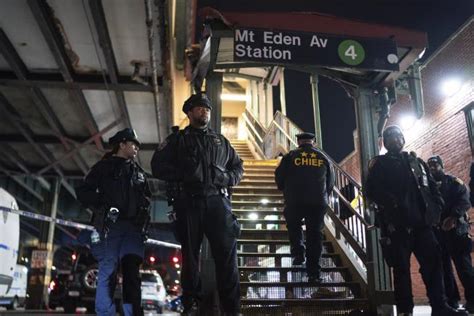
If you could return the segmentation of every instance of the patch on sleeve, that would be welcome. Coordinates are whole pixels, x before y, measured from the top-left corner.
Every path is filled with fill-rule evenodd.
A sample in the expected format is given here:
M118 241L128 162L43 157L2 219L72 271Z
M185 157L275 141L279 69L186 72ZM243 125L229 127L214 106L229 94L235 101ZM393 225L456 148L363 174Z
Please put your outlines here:
M162 150L167 146L169 142L168 139L166 139L161 143L160 143L157 149L157 151L161 151Z
M455 178L454 180L459 184L462 185L464 185L463 181L460 179L456 177Z

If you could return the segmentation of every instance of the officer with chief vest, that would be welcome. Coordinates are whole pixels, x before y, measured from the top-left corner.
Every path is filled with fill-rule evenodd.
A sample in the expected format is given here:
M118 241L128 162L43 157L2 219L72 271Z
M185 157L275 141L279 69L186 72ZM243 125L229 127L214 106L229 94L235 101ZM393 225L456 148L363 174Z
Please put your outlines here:
M328 197L334 185L334 176L330 161L322 152L315 147L314 134L310 133L302 133L297 135L298 148L285 155L275 172L275 179L279 190L283 191L285 200L284 214L287 224L293 260L293 265L303 265L306 258L306 267L309 283L317 283L321 281L321 267L319 263L322 251L322 229L324 225L324 218L328 204ZM304 218L307 233L306 244L303 237L302 222Z

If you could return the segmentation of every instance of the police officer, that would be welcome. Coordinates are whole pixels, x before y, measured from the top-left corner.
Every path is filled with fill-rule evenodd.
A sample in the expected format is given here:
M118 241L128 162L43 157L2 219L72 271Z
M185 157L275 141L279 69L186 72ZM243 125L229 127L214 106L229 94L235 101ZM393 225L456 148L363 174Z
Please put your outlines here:
M376 224L380 227L383 238L381 240L383 254L387 263L393 270L395 300L399 315L411 315L414 307L411 284L410 269L410 257L413 252L420 265L420 271L427 290L433 316L466 315L464 311L457 311L447 305L442 275L442 266L439 245L434 233L433 226L438 224L442 208L444 204L440 194L426 164L413 153L402 152L405 142L401 129L397 126L388 126L383 133L383 143L388 152L384 155L374 157L369 164L369 171L365 187L366 197L377 204L378 208L377 220Z
M152 170L154 177L177 184L175 196L171 198L176 215L176 227L178 238L182 247L182 260L181 283L183 291L182 300L185 314L193 314L197 310L200 297L201 283L199 275L199 256L203 235L208 239L215 262L217 284L221 304L225 315L237 315L240 309L240 288L236 248L240 227L231 211L231 204L228 189L240 183L243 172L243 163L226 138L208 127L212 108L210 99L203 92L193 95L185 101L182 109L189 119L189 125L184 129L170 135L154 154L152 161Z
M471 163L470 172L470 180L469 184L470 194L470 199L471 205L474 205L474 162Z
M149 220L150 193L145 172L134 160L138 152L140 143L134 130L127 128L118 132L108 140L113 150L106 154L103 159L96 163L86 176L83 182L76 190L79 201L85 206L94 209L93 224L96 230L91 237L92 241L91 250L98 263L98 281L96 295L96 311L98 315L115 316L116 310L113 298L118 266L121 266L123 278L123 310L125 315L144 315L141 306L141 281L139 273L139 268L144 256L144 233Z
M322 251L322 231L324 224L324 218L328 204L328 196L334 185L334 178L332 168L328 159L321 151L314 147L314 134L308 133L302 133L297 135L298 148L291 151L282 158L281 162L275 171L275 179L279 190L283 190L285 201L284 215L287 223L293 265L301 265L305 263L305 247L302 226L302 222L304 218L307 232L306 249L308 283L316 283L321 281L320 275L321 267L319 263Z
M471 206L469 199L469 193L462 180L451 175L445 174L444 169L443 162L440 156L433 156L428 159L428 165L433 176L440 186L439 188L446 205L441 216L441 222L439 234L441 244L447 251L443 259L445 279L446 287L450 282L455 285L455 280L451 265L451 259L453 260L460 280L465 290L466 303L465 308L470 313L474 313L474 271L471 260L472 243L469 234L469 220L467 214ZM450 297L447 290L448 300Z

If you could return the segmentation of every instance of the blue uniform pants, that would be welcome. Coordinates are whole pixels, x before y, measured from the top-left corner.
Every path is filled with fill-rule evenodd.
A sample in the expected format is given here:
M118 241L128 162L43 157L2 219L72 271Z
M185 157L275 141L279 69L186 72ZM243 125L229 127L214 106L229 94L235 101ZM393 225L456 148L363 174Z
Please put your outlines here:
M102 234L100 243L92 244L92 253L98 262L99 267L95 306L97 315L102 316L116 316L116 309L113 298L115 289L117 272L120 263L122 267L123 281L123 308L125 316L132 316L141 315L141 281L139 273L139 268L144 256L144 244L141 229L129 221L122 221L120 220L116 223L109 223L109 231L106 238Z

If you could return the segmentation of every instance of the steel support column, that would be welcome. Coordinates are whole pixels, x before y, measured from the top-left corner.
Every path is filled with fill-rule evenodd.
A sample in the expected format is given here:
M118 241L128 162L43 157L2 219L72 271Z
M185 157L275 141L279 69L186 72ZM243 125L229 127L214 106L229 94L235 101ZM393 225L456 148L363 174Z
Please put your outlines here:
M316 142L318 147L322 149L323 149L322 133L321 124L320 109L319 98L318 81L319 83L318 75L314 73L310 75L310 79L312 90L313 113L314 117L314 126Z
M223 73L212 72L207 75L206 80L206 93L210 99L212 104L213 109L211 114L211 118L210 125L213 130L218 133L222 132L221 131L222 111L222 103L221 98L223 78Z
M366 88L360 87L353 90L356 107L357 125L360 147L359 151L361 166L361 178L364 184L368 173L368 163L370 159L379 153L377 127L377 120L375 111L378 99L371 88ZM383 305L389 305L393 304L393 296L390 271L384 261L378 241L380 237L379 229L374 228L366 231L367 241L367 252L368 260L367 265L368 297L371 297L371 311L374 312ZM375 216L374 211L369 205L365 205L366 210L365 215L367 222L374 223Z

